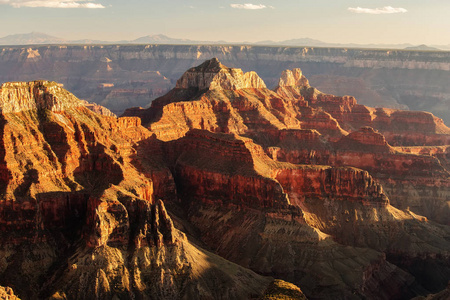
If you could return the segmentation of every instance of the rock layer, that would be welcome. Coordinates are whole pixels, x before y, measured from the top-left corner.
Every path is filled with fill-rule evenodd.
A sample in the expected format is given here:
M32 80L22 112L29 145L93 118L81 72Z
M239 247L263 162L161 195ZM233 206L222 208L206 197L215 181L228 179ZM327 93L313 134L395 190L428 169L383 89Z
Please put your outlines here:
M449 57L448 52L333 48L242 46L200 45L67 45L63 46L4 46L0 52L0 82L17 81L29 81L42 78L62 83L78 97L107 107L119 115L127 108L134 106L146 107L154 99L167 93L184 71L214 57L218 58L227 66L242 68L246 72L255 70L271 88L276 85L283 70L301 67L303 71L318 89L336 95L354 95L363 105L425 111L429 111L441 118L448 124L450 92Z

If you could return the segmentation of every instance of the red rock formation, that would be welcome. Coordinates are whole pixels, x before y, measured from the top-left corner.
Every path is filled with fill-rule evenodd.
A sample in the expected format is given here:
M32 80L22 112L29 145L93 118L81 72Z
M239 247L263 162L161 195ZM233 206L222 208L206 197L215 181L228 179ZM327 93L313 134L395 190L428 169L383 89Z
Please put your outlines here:
M140 142L146 145L152 134L140 125L141 120L135 117L117 118L98 115L85 108L82 102L56 84L49 82L4 84L0 90L1 126L0 168L2 176L0 207L0 282L18 290L20 296L26 299L46 298L111 299L116 297L141 298L158 296L163 299L171 299L180 297L213 299L228 298L246 299L252 296L261 295L271 280L217 257L191 244L182 233L174 228L173 222L161 200L155 201L154 178L158 195L176 191L160 186L167 182L174 186L173 178L167 166L161 165L150 173L141 173L136 162L139 158ZM222 282L222 278L231 279L220 286L228 291L222 294L212 282ZM235 279L235 274L227 272L231 268L238 271L240 280ZM149 167L143 161L144 169Z
M296 68L293 72L288 70L283 73L278 86L274 91L281 96L288 99L304 99L306 106L322 109L331 115L339 124L344 129L348 131L353 131L365 126L370 126L380 131L393 146L402 145L406 146L411 145L445 145L450 144L450 129L444 124L442 120L426 112L413 112L390 109L375 109L363 105L359 105L354 97L348 96L344 96L340 97L323 93L314 88L310 87L308 81L304 78L298 80L299 75L293 75L302 73Z
M204 203L212 202L216 205L234 205L252 207L285 207L290 204L278 182L270 178L272 161L265 155L261 146L254 144L252 140L235 135L215 134L205 131L193 130L187 134L185 138L176 141L171 147L175 149L175 180L178 184L179 197L199 200ZM214 160L204 160L205 157L214 157Z
M337 200L344 200L347 202L360 202L367 205L384 206L389 203L387 196L384 194L382 186L371 177L368 172L356 169L349 168L313 167L308 166L306 167L298 167L294 169L289 169L279 170L275 177L286 190L289 195L291 203L301 207L303 202L307 199L333 198Z
M432 247L438 247L440 255L448 255L440 240L445 233L439 232L426 242L431 248L423 247L419 250L415 247L428 236L420 234L420 241L411 242L407 247L393 246L395 239L386 233L383 228L390 228L406 239L411 239L411 232L402 229L403 223L410 223L421 228L427 226L420 223L426 219L411 213L404 213L392 207L381 185L365 171L352 168L335 168L324 166L296 166L288 164L276 163L264 156L262 149L248 140L229 135L193 130L181 139L167 144L167 148L176 150L168 154L175 170L174 174L182 204L189 207L191 221L201 233L201 239L223 256L242 265L266 274L273 274L301 284L306 279L292 274L311 272L296 259L311 255L305 252L305 242L316 251L325 251L321 247L331 247L347 258L348 253L337 245L322 245L322 241L332 237L347 245L365 247L393 253L404 251L403 255L416 259L422 255L426 256ZM372 285L381 286L379 277L390 278L390 290L383 291L386 297L395 290L400 293L400 286L405 285L411 278L386 262L384 257L371 252L371 257L360 271L366 275L356 275L354 283L359 282L358 292L367 296L381 291L372 289ZM283 135L308 136L312 142L320 136L316 131L283 131ZM279 193L285 200L277 203L272 201L280 198L270 190L273 183L277 184ZM363 139L368 143L375 143L389 147L382 138ZM319 297L312 289L310 283L306 288L307 294ZM280 248L286 246L296 254L286 253ZM270 257L275 252L284 258L279 260ZM258 180L254 174L267 174ZM340 287L342 293L347 293L345 285ZM205 160L204 157L215 157L213 161ZM280 239L280 233L289 235ZM310 257L311 265L317 261ZM329 294L334 289L326 289ZM369 253L359 254L364 257ZM263 237L262 241L257 236Z
M384 253L417 276L416 270L409 267L418 261L431 259L434 252L447 259L448 252L442 238L446 233L437 228L434 235L423 234L429 225L426 216L447 225L449 213L446 203L449 175L437 159L430 156L405 154L391 147L383 134L393 133L406 139L402 143L418 143L421 135L430 135L429 143L445 143L448 136L445 129L433 116L426 122L427 113L417 113L410 127L401 126L400 120L407 112L377 110L357 104L355 98L349 96L341 97L324 94L311 87L299 70L284 73L276 91L278 96L263 88L239 89L231 83L212 85L213 80L230 80L235 77L214 76L220 72L238 74L214 61L205 63L199 71L193 68L179 80L185 83L154 102L150 109L135 111L159 138L166 141L184 137L164 145L182 204L190 208L189 219L201 233L200 238L223 256L260 272L279 274L276 270L290 270L284 278L290 280L296 272L309 272L296 264L291 268L268 258L266 252L256 253L247 241L255 241L255 236L265 236L260 226L268 220L267 209L278 210L277 227L284 228L279 221L288 218L282 210L294 206L298 209L295 230L318 230L320 238L329 235L342 244L373 249ZM365 264L365 277L375 281L362 283L357 290L368 297L380 284L380 276L390 279L392 290L400 291L400 287L409 275L401 275L390 265L386 264L383 255L375 259L376 265ZM275 160L298 164L320 164L328 166L298 166L274 161L261 155L262 151L237 151L226 136L189 130L194 128L204 129L214 132L230 132L251 137ZM251 219L230 218L230 214L247 213L262 206L264 211ZM271 246L275 236L267 235L266 244L259 241L255 250ZM273 183L277 183L277 194L282 195L284 205L275 205L280 198L272 192ZM304 246L295 246L285 241L299 256ZM244 250L239 250L231 241L242 240ZM394 205L405 210L399 210L390 205L388 194ZM253 174L262 175L263 181L255 179ZM249 264L253 257L259 257L260 261ZM403 263L397 259L398 255L407 258ZM408 135L412 128L421 133ZM249 225L238 229L234 223ZM405 245L398 243L395 237L405 241ZM394 275L379 274L380 269ZM205 160L204 157L215 157L214 161ZM448 263L443 263L443 270L448 270ZM358 170L346 166L352 166L366 170ZM216 237L227 237L223 241ZM211 234L211 228L218 229ZM297 277L295 283L302 283Z
M450 176L445 163L444 147L436 147L441 150L440 159L427 155L421 155L399 152L387 143L384 136L369 127L365 127L342 138L337 143L328 143L317 133L311 136L312 140L305 141L305 137L286 131L278 136L278 140L273 138L274 146L267 149L274 159L299 164L319 164L335 166L352 166L369 171L371 175L380 180L386 190L393 205L398 208L407 209L441 223L448 224L449 220L449 213L446 203L446 195L449 189Z
M450 185L445 163L449 152L443 146L413 151L428 151L435 156L409 153L415 148L393 148L382 133L391 131L402 137L410 130L395 123L407 115L401 112L378 111L358 104L354 98L322 94L310 86L299 70L284 73L276 93L268 90L256 75L224 67L215 59L185 73L171 92L155 101L149 110L128 110L128 117L119 118L103 116L89 111L79 100L56 84L45 82L7 84L1 91L0 150L1 199L0 204L0 284L13 287L24 298L125 298L163 298L247 299L261 296L272 279L259 276L248 269L294 282L311 298L353 298L386 299L406 297L442 290L450 271L446 197ZM443 138L448 135L433 117L425 114L427 119L410 122L415 129ZM191 239L240 265L235 265L192 244ZM370 127L358 129L356 125L387 126L378 132ZM436 271L436 276L422 276L421 271L428 275L430 263ZM430 223L426 216L443 224Z
M141 117L150 130L155 133L158 138L166 141L180 138L191 129L205 129L210 131L243 134L258 138L271 131L289 128L314 128L335 139L346 133L332 116L326 112L308 107L302 96L289 94L290 86L283 90L290 96L286 98L284 94L277 94L267 89L259 77L253 73L244 73L239 69L231 69L224 66L215 58L197 67L189 70L179 79L175 88L166 95L153 101L151 107L146 110L131 109L126 111L124 115ZM283 84L308 82L298 70L294 75L285 75L286 82L282 81Z
M179 89L192 89L203 90L208 89L215 90L213 89L236 90L250 88L266 88L264 83L255 72L244 73L239 69L232 69L226 67L219 62L217 58L213 58L197 67L192 68L185 72L183 76L177 81L176 88Z

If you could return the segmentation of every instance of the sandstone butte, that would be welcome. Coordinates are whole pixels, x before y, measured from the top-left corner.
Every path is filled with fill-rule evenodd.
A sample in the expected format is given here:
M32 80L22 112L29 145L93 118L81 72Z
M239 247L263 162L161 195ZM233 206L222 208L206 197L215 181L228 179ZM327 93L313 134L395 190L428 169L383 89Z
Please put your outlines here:
M225 67L215 58L185 72L168 94L155 100L148 110L133 108L118 118L99 107L94 109L55 83L45 81L6 83L0 87L0 229L0 294L15 295L23 299L256 299L408 299L418 296L445 297L450 276L450 217L448 204L450 192L450 129L439 119L428 113L369 108L358 104L354 97L326 95L311 87L299 69L284 72L276 89L268 90L258 74Z

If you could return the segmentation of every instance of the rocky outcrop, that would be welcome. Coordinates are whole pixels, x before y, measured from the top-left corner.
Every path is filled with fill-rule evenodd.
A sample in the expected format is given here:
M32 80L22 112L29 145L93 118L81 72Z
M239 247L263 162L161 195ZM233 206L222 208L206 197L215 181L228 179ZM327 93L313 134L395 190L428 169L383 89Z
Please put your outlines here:
M0 286L0 299L5 300L20 300L20 298L15 295L13 290L9 287L4 287Z
M374 122L379 129L393 145L398 146L404 145L409 146L438 145L445 145L450 144L450 128L447 127L441 119L436 117L430 113L426 112L394 111L382 110L377 110L377 113Z
M303 74L301 70L302 69L297 68L296 69L290 70L284 70L281 75L278 85L278 87L285 87L302 86L309 87L309 82Z
M227 68L219 62L217 58L213 58L197 67L192 68L185 72L183 76L177 81L176 88L181 89L190 89L194 88L200 90L209 89L213 90L213 89L236 90L250 88L266 88L264 83L255 72L243 73L241 69L235 69Z
M261 146L254 144L252 140L235 135L213 134L207 131L194 130L187 133L186 137L170 144L170 149L174 150L172 160L174 164L174 175L178 188L179 196L186 200L194 199L203 203L214 203L214 205L234 205L246 207L285 207L289 205L289 201L278 182L270 177L276 164L265 155ZM215 160L202 160L203 156L215 157Z
M301 206L306 199L321 199L333 198L337 200L341 199L347 202L360 202L368 205L383 206L387 205L389 202L387 197L383 190L382 186L371 177L368 172L356 169L349 168L311 167L300 167L293 169L284 169L278 171L275 177L286 190L290 197L291 203L295 205Z
M153 101L151 107L146 110L129 109L125 112L124 116L139 116L149 128L158 138L166 141L182 137L189 129L204 129L217 132L244 134L259 140L271 132L282 129L297 128L314 128L335 139L340 138L345 132L334 118L327 112L309 107L300 94L285 99L281 95L267 89L264 85L258 84L247 85L243 84L238 84L234 82L245 82L246 78L239 69L231 69L224 66L215 58L198 67L189 70L179 80L176 88L164 96ZM286 76L286 83L307 80L302 79L300 69Z
M283 72L278 86L274 91L282 97L288 99L304 99L304 106L323 110L330 114L339 124L345 131L353 131L365 126L370 126L380 131L392 145L418 145L445 145L450 143L450 129L443 123L442 119L436 117L430 113L424 112L415 112L387 109L376 109L357 104L356 98L349 96L337 96L325 94L310 86L306 78L303 78L299 69L294 69L294 71L287 70Z
M333 117L344 130L353 131L365 126L370 126L378 130L385 135L388 141L394 145L445 145L449 143L450 129L444 124L442 120L429 113L423 112L413 112L389 109L376 109L357 104L356 98L349 96L344 96L340 97L323 93L314 88L310 87L306 79L296 79L292 72L297 73L297 77L301 78L301 72L297 68L293 71L284 71L275 92L286 99L303 99L305 102L304 106L309 106L318 109L323 109Z
M61 112L68 108L78 107L82 105L82 103L67 91L62 88L55 82L39 81L24 83L26 82L6 83L0 87L0 93L1 97L0 102L0 108L3 114L8 113L16 113L31 110L49 110L55 112Z

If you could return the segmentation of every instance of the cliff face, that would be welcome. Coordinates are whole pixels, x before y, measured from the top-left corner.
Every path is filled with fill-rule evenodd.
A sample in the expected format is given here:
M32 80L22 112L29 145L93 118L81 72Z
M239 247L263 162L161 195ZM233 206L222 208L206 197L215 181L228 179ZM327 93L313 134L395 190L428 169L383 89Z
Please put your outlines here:
M3 114L12 113L17 113L29 110L48 110L56 112L61 112L68 108L82 106L81 102L72 95L61 88L58 84L54 83L39 81L31 83L25 83L21 82L13 83L7 83L2 85L0 90L1 96L1 110Z
M15 81L29 81L41 78L62 83L78 97L100 104L119 114L127 108L134 106L145 107L154 99L167 93L184 71L209 59L216 57L227 66L242 68L246 71L255 71L262 77L269 87L276 87L281 71L300 67L318 89L334 95L354 95L362 104L377 107L385 107L429 111L450 123L448 107L450 91L448 85L449 79L449 52L431 52L417 51L287 47L241 46L140 45L106 45L92 46L74 45L70 46L4 47L0 53L0 82Z
M434 247L440 248L440 255L447 255L441 243L446 230L430 236L421 223L426 219L417 215L400 211L391 206L382 186L365 171L352 168L334 168L322 166L295 166L288 164L276 163L261 153L261 149L248 141L242 144L233 136L193 130L183 138L168 144L167 155L174 164L174 175L182 205L189 207L189 219L201 233L202 240L224 257L264 274L271 274L299 284L307 294L313 297L329 297L333 295L350 293L349 286L336 279L336 269L319 267L321 259L335 261L342 257L350 260L348 251L331 241L332 237L346 245L367 247L388 253L399 253L413 261L419 260ZM356 255L364 261L354 273L350 286L358 286L356 290L367 297L393 297L397 290L410 284L410 276L392 266L376 253L365 251ZM417 237L403 227L413 223L425 230ZM281 198L269 190L275 182L283 201L277 203L271 202ZM332 279L340 283L333 287L325 287L325 282ZM395 242L398 236L411 242L404 244ZM312 283L307 280L306 274L317 276ZM417 246L426 240L430 247ZM215 157L214 161L204 160L204 157ZM386 231L387 227L396 234L391 235ZM312 256L323 252L322 257ZM331 248L337 256L330 254ZM322 275L329 279L323 281Z
M274 93L264 87L260 88L233 89L225 91L221 86L232 86L229 81L243 80L242 72L224 66L216 60L212 60L188 71L178 82L185 82L165 96L155 100L150 109L138 111L130 110L127 114L140 116L159 139L168 140L180 138L193 128L204 129L217 132L231 132L249 136L266 147L266 151L275 159L292 163L320 164L336 166L353 166L364 169L370 172L385 184L396 206L404 209L409 208L418 213L445 224L449 222L446 202L449 185L448 178L449 174L437 158L397 153L388 143L409 145L413 144L444 145L450 143L450 130L441 120L426 112L413 112L383 109L375 109L357 104L355 98L348 96L340 97L323 93L312 87L299 69L284 72ZM242 75L231 78L220 76L222 72ZM416 197L412 197L409 191L414 187ZM203 82L209 86L198 87L198 82ZM209 74L209 80L204 80L205 74ZM379 133L367 125L377 128Z
M376 109L358 104L355 98L351 96L337 96L325 94L310 86L305 79L298 81L291 71L287 71L282 74L279 84L274 91L282 97L289 99L304 99L307 105L313 108L325 110L328 113L337 121L342 128L348 131L353 131L365 126L370 126L378 130L385 135L389 142L394 145L445 145L450 143L450 130L441 119L428 112L420 112L404 111L384 108ZM291 85L285 83L290 81Z
M137 112L159 138L161 128L178 133L162 139L171 140L186 136L168 144L173 145L186 141L172 160L180 198L186 203L198 203L191 210L190 219L202 233L204 241L223 256L262 272L258 263L249 266L250 257L258 257L257 253L249 251L248 256L236 255L238 251L231 241L237 239L253 239L254 232L260 230L259 220L267 220L267 215L254 216L251 220L239 219L239 223L248 222L248 228L237 228L226 221L228 230L221 229L223 225L216 222L231 211L236 214L235 207L260 207L284 209L286 205L276 206L264 200L269 194L272 199L280 199L268 192L270 180L263 184L242 172L250 166L251 159L240 160L242 153L231 149L224 152L236 155L235 168L227 155L211 149L229 148L216 142L206 145L197 141L199 132L187 130L194 128L245 135L254 138L277 163L267 158L253 164L254 170L265 170L265 176L279 183L287 204L300 209L299 224L313 228L343 244L374 249L383 252L394 261L415 274L412 261L424 263L431 258L427 253L436 247L442 249L441 239L447 229L431 236L424 234L428 225L426 217L447 225L449 213L446 204L449 174L437 156L414 155L396 150L389 143L393 139L402 144L421 144L420 135L429 137L426 144L447 144L448 128L431 114L372 108L360 105L350 96L340 97L323 93L310 86L299 70L284 72L275 93L264 88L224 91L220 88L199 89L187 86L176 88L166 96L155 100L150 109ZM240 115L244 125L233 129L217 121L227 106L233 108L233 116ZM249 114L260 103L282 124L276 127L260 126L269 120L268 114ZM425 229L420 235L409 230L411 223ZM297 167L282 162L331 166ZM180 118L172 119L173 107L180 107ZM212 164L204 162L201 155L217 157ZM277 274L276 262L272 261L265 267ZM283 275L285 279L293 280L292 273L305 271L290 269L291 275ZM400 120L406 115L414 116L404 125ZM215 239L216 236L229 236L229 242ZM423 242L434 245L429 248L416 246ZM211 235L207 228L218 228L217 234ZM406 246L396 242L396 238L408 241ZM218 210L213 208L217 203L228 208ZM353 166L367 171L363 171L342 166ZM405 261L399 263L398 256L404 257ZM210 129L203 124L215 124ZM438 255L448 256L445 250ZM389 228L394 235L381 228ZM268 259L264 254L260 259L264 261ZM191 71L189 75L191 80L195 74ZM429 288L431 282L422 282ZM208 140L213 136L202 136ZM251 151L246 155L257 155ZM438 281L445 283L442 276ZM303 280L297 277L295 283ZM190 145L201 150L193 150ZM203 72L196 72L201 77Z
M393 205L402 209L410 209L419 214L441 223L448 224L449 220L449 213L447 205L447 196L449 188L449 173L446 167L445 147L440 146L434 147L424 147L427 151L420 147L393 148L386 141L385 137L368 126L346 136L335 142L326 142L318 132L298 131L283 131L278 137L274 138L274 146L267 148L266 152L272 156L275 160L289 162L297 164L321 164L335 166L352 166L366 170L382 183Z
M82 102L55 84L47 82L5 84L1 90L1 165L2 177L0 209L0 225L2 233L0 237L0 281L7 286L13 287L23 299L56 298L84 299L88 298L107 299L157 296L162 299L171 299L180 297L216 299L241 298L261 295L271 280L235 265L191 244L182 233L175 228L163 202L156 197L171 189L161 190L161 182L173 182L169 169L157 161L153 163L152 173L141 173L136 162L138 143L150 139L151 133L141 126L138 118L117 118L98 115L85 108ZM223 292L215 287L216 280L222 282ZM155 181L154 186L152 178L162 177ZM240 280L234 279L238 272ZM236 273L225 271L235 269Z
M315 129L335 141L350 131L354 131L365 126L370 126L378 130L387 138L388 142L396 146L403 145L445 145L450 143L450 129L438 118L427 112L414 112L386 109L376 109L357 104L356 98L349 96L341 97L323 93L311 87L299 68L292 71L287 70L283 73L278 86L273 92L259 83L259 77L252 75L254 83L247 83L249 73L244 74L240 69L229 69L215 59L187 71L178 81L177 87L164 96L153 101L151 107L146 110L129 109L123 115L139 116L160 139L169 140L181 137L190 129L195 128L219 132L231 132L248 135L260 140L261 131L267 134L282 129Z

